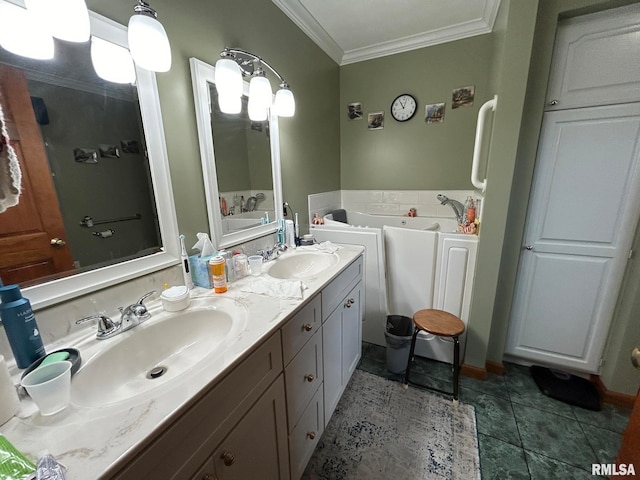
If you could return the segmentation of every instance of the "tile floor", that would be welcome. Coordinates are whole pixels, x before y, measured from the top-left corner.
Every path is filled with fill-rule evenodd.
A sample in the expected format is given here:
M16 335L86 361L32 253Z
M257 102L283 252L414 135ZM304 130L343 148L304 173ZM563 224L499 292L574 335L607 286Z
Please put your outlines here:
M482 478L486 480L508 480L593 479L590 466L594 463L611 463L615 460L630 411L605 404L599 413L579 408L551 399L540 392L530 375L528 367L505 363L505 375L489 374L485 382L462 376L460 380L460 401L475 406L480 454ZM417 357L411 376L412 380L446 390L451 390L451 365ZM404 376L386 371L386 353L384 347L363 343L362 359L358 368L400 382Z

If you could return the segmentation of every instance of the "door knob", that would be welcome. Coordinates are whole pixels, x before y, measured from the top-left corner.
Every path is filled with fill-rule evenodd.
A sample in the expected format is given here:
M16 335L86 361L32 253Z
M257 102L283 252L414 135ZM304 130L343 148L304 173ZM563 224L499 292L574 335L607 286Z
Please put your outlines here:
M640 370L640 347L636 347L632 350L631 355L631 361L633 365L635 368Z
M58 238L54 238L50 240L50 244L55 247L62 247L66 245L66 242L62 239Z
M224 451L221 456L221 458L223 461L225 466L230 466L234 464L235 460L235 456L232 452L228 451Z

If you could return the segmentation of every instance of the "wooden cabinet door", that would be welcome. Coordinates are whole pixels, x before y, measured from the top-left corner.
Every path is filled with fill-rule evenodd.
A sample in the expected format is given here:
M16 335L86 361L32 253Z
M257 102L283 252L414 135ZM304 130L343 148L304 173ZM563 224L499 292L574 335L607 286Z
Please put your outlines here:
M281 375L261 397L219 446L213 455L217 480L242 480L253 479L286 480L290 479L287 439L284 381Z

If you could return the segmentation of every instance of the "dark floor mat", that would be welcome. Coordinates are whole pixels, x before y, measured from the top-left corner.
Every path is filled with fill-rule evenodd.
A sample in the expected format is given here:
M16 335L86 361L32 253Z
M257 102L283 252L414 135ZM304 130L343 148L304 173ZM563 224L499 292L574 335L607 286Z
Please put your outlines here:
M583 378L563 372L539 366L531 366L531 373L534 380L541 392L546 395L557 400L586 409L598 411L601 410L601 400L600 395L595 386L589 381Z

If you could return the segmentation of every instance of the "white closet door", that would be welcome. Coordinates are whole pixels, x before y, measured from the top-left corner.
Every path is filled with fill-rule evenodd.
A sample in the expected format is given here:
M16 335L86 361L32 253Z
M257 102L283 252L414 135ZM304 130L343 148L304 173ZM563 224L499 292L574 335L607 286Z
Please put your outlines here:
M564 21L558 30L547 98L547 109L554 110L634 102L640 101L640 63L638 59L640 31L640 4L634 4L605 12L582 16Z
M525 246L521 257L506 352L534 362L568 367L593 373L597 372L640 210L639 180L640 146L640 103L547 112L544 117L525 237Z

